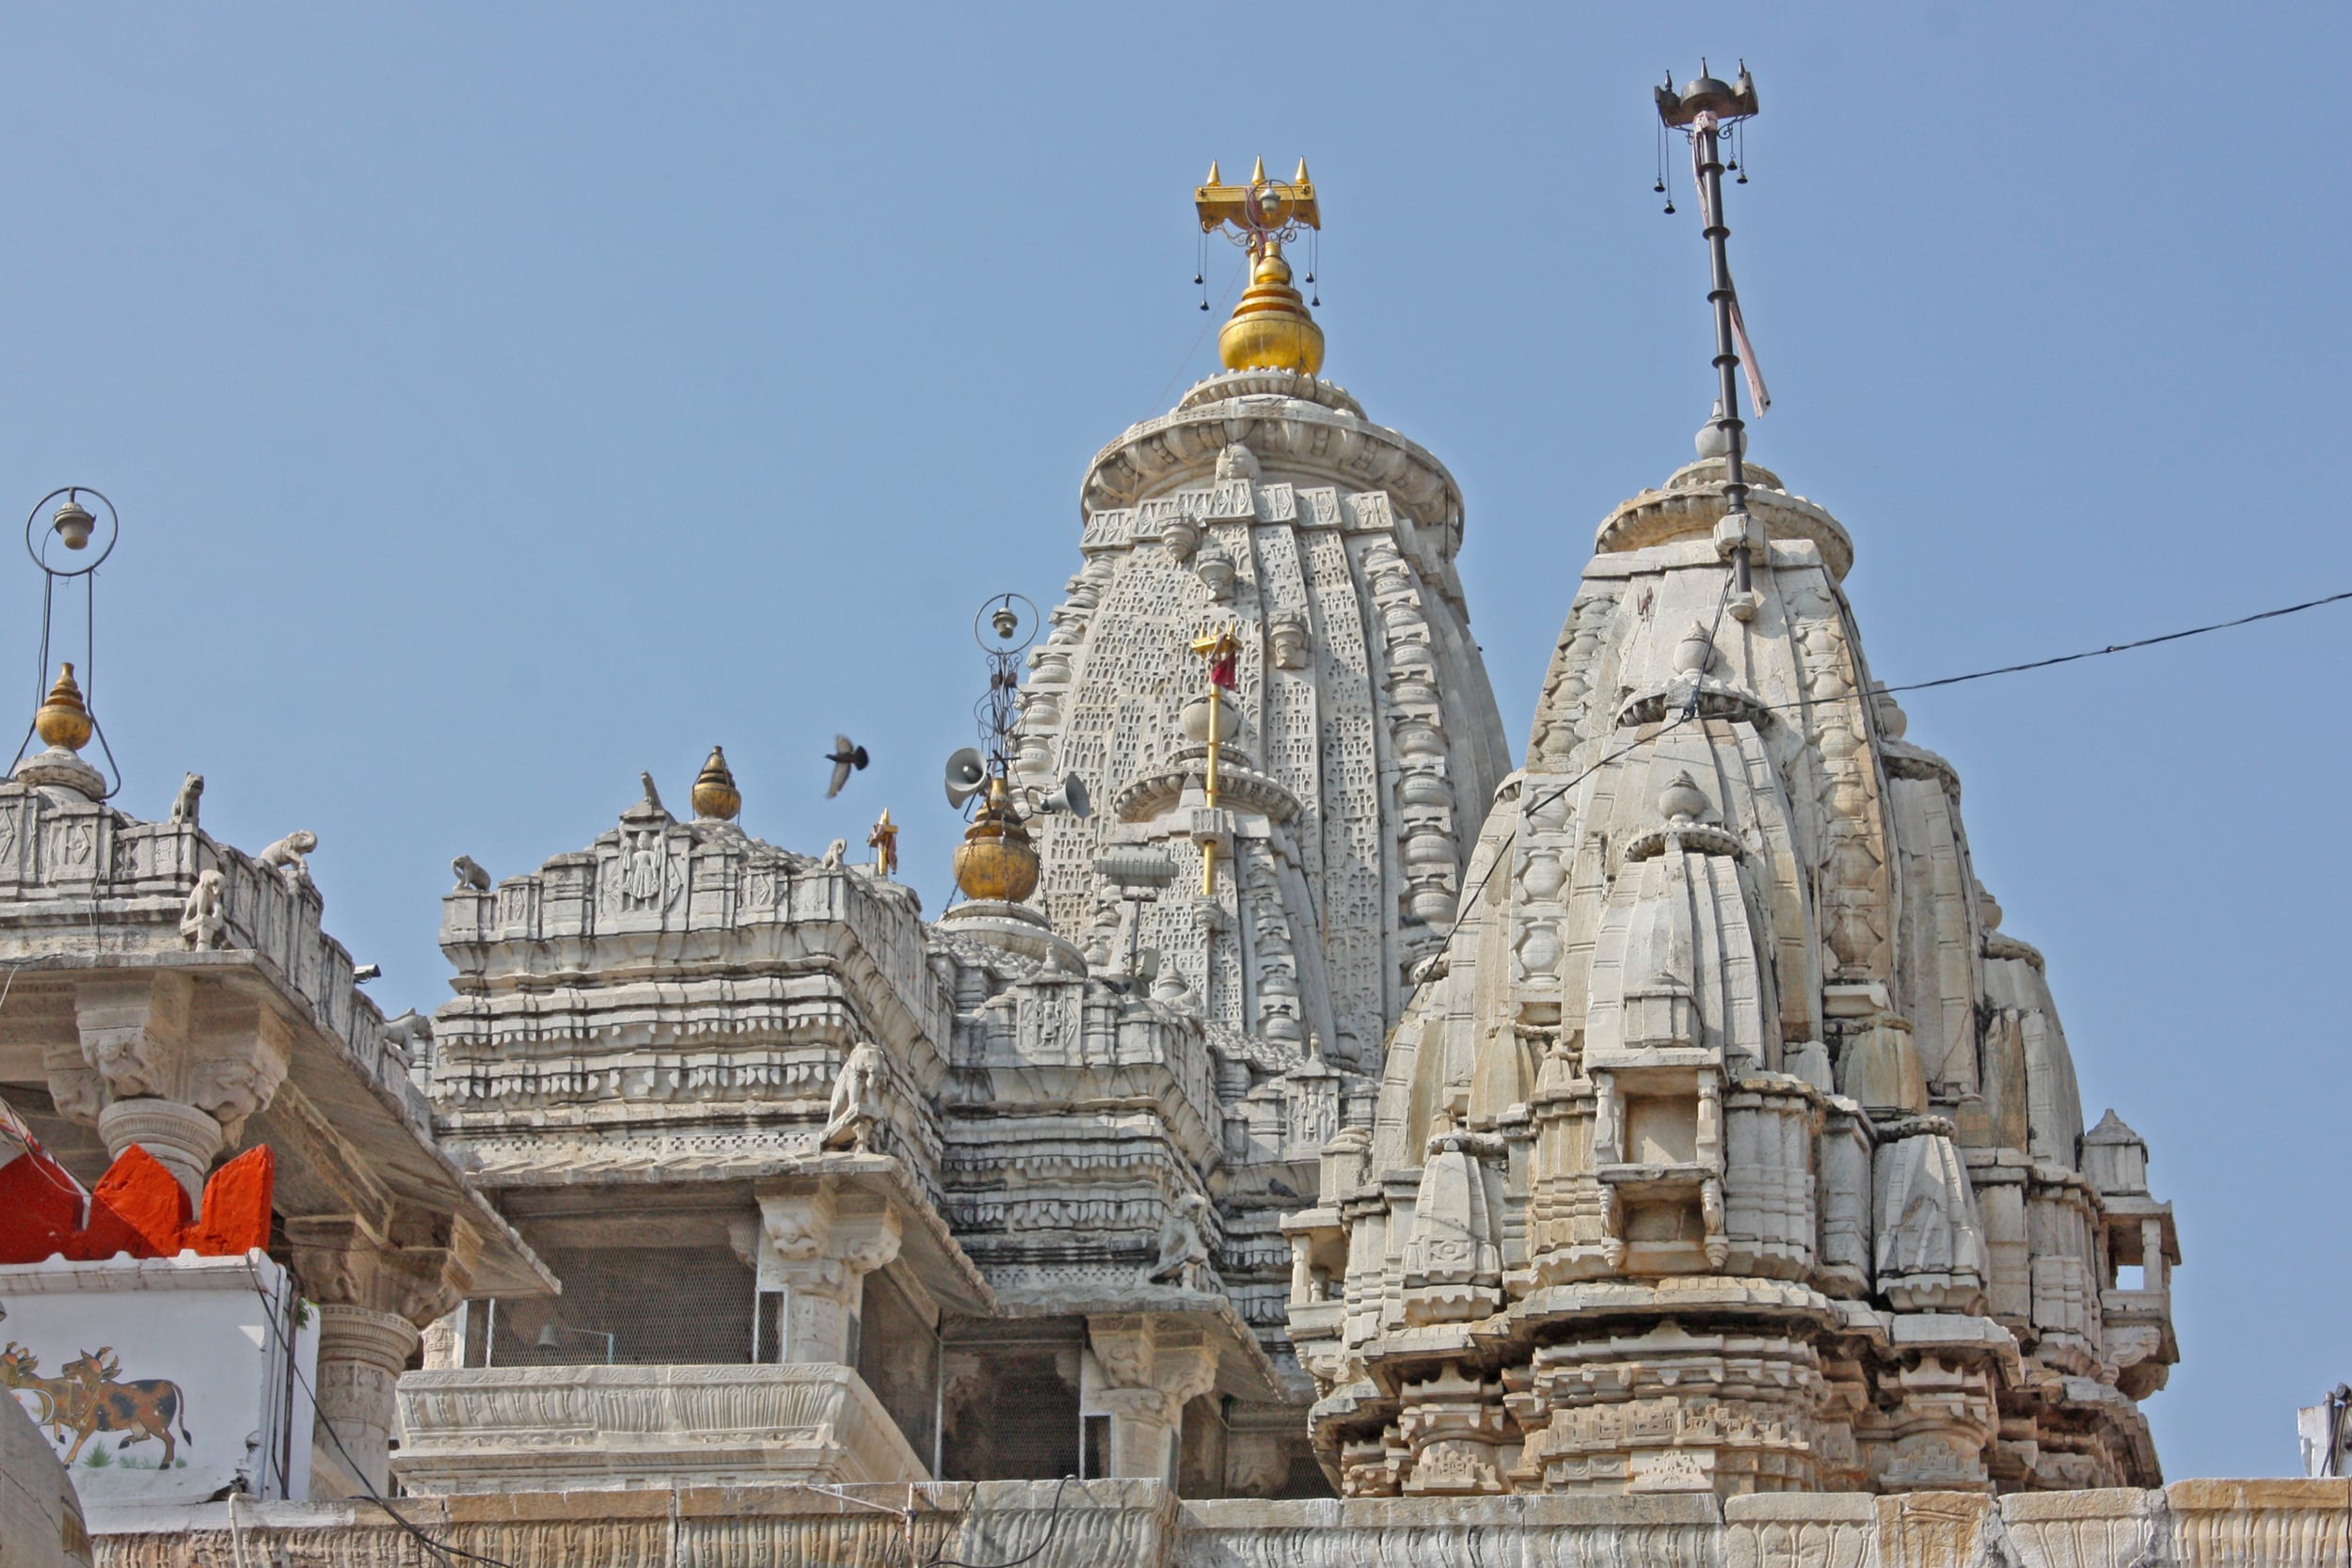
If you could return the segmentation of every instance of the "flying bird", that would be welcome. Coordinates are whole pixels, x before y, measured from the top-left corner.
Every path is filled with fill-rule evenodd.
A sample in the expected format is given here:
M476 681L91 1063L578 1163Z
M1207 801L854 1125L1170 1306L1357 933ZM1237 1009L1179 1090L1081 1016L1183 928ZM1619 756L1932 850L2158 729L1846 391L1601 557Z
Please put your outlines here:
M836 797L849 780L853 769L861 770L868 767L868 753L865 748L853 744L848 736L836 734L835 750L827 754L827 760L834 764L827 798Z

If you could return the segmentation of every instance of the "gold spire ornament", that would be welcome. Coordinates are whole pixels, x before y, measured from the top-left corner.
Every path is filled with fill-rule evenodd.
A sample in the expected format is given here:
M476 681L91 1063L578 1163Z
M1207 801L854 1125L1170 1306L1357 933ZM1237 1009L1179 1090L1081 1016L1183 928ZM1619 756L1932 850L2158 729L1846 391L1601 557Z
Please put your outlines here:
M1247 185L1224 184L1213 161L1207 182L1196 188L1196 210L1203 234L1228 229L1250 257L1251 279L1218 337L1220 359L1228 370L1268 369L1317 374L1324 361L1325 337L1293 281L1293 270L1281 252L1284 244L1297 238L1302 229L1321 230L1319 202L1303 157L1293 181L1269 180L1260 158Z
M63 663L60 675L37 711L34 727L40 738L49 745L78 752L92 738L93 723L75 678L72 663Z
M866 842L876 850L876 864L879 875L886 879L895 874L898 864L897 842L900 829L890 817L889 809L884 807Z
M952 858L956 886L970 899L1020 903L1036 890L1040 873L1040 858L1011 800L1004 774L997 773L989 778L986 798Z
M741 798L720 746L714 746L691 791L691 805L698 818L730 821L739 814Z

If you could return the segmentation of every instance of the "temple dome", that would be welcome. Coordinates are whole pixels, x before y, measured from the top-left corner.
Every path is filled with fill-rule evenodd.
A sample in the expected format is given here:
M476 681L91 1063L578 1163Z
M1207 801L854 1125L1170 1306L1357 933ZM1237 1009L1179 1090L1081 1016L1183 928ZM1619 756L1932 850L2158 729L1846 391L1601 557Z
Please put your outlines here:
M2168 1209L2142 1196L2136 1165L2097 1143L2098 1180L2076 1174L2083 1126L2072 1063L2038 953L2003 934L1973 872L1951 765L1907 740L1904 716L1871 678L1840 583L1852 549L1837 519L1753 466L1751 503L1772 539L1744 617L1725 614L1730 566L1707 542L1724 510L1722 460L1700 459L1615 509L1602 525L1545 682L1522 769L1506 781L1471 852L1456 923L1392 1035L1370 1136L1332 1148L1317 1206L1287 1223L1308 1273L1328 1271L1330 1302L1294 1305L1293 1341L1325 1396L1313 1418L1319 1453L1347 1492L1625 1491L1671 1484L1733 1491L2154 1485L2159 1472L2137 1393L2160 1386L2173 1345L2162 1300L2136 1292L2110 1321L2111 1259L2171 1245Z

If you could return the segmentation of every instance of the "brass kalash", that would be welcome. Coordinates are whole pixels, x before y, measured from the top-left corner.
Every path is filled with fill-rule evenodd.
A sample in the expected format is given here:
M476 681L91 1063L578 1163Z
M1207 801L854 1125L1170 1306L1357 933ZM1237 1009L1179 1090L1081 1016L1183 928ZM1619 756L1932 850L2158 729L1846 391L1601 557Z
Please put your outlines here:
M1219 356L1227 370L1278 370L1315 375L1324 362L1325 338L1293 282L1294 273L1282 251L1285 244L1296 241L1304 230L1321 230L1319 201L1303 157L1292 181L1268 179L1261 157L1247 185L1222 183L1218 165L1213 161L1206 183L1196 188L1196 209L1203 235L1223 230L1249 255L1250 282L1218 335Z
M1019 744L1019 657L1035 638L1036 608L1023 595L1007 593L984 603L975 621L975 636L990 660L990 689L975 709L984 747L960 749L946 761L945 784L949 805L963 809L977 799L978 805L952 861L956 884L966 899L1020 904L1035 894L1040 875L1040 857L1025 822L1031 815L1055 811L1085 819L1091 813L1089 793L1075 774L1067 775L1057 787L1044 791L1013 783L1010 765Z

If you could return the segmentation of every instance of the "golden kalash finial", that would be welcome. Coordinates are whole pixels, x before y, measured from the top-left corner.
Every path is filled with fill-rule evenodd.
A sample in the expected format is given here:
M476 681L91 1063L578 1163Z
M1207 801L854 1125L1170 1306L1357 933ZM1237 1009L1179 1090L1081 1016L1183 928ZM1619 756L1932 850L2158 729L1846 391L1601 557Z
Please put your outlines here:
M895 874L898 864L897 842L900 830L891 819L889 810L884 807L866 842L876 850L876 868L881 876L887 878Z
M1324 361L1325 337L1292 281L1293 271L1281 253L1284 243L1296 239L1302 229L1321 230L1318 199L1303 157L1293 181L1267 179L1260 158L1247 185L1231 185L1220 182L1218 166L1213 162L1207 182L1196 188L1196 207L1203 234L1229 228L1235 242L1245 246L1251 260L1251 280L1218 337L1220 358L1228 370L1268 369L1317 374Z
M1041 862L1010 797L1004 774L998 773L988 779L986 799L953 856L954 878L960 890L969 898L1019 903L1034 893L1039 878Z
M741 798L720 747L715 745L694 784L691 795L692 807L698 818L713 820L730 820L737 816L741 807Z
M77 752L90 740L94 727L75 679L73 664L64 663L59 677L38 710L34 727L40 738L49 745Z

